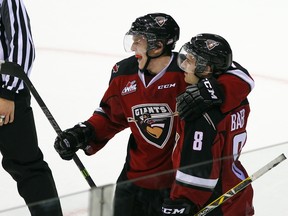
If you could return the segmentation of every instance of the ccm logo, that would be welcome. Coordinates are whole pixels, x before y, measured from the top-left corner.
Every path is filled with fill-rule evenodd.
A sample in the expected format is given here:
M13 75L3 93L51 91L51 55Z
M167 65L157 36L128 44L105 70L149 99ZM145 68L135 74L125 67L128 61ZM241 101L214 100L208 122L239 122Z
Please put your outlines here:
M172 83L174 84L167 84L158 86L158 89L163 89L174 88L176 85L176 83Z
M205 83L204 84L207 89L207 90L210 94L212 99L218 99L218 98L215 94L215 92L211 85L211 83L207 80L203 82Z
M168 208L162 207L162 212L165 214L169 214L173 215L180 214L184 214L186 208L178 208L180 209L174 208Z

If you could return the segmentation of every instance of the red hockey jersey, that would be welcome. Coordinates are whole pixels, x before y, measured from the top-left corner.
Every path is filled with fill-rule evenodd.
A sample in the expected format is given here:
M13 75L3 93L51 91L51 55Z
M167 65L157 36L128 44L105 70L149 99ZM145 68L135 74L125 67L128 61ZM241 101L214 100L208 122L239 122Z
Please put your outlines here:
M135 182L138 186L150 189L154 189L167 188L171 187L174 177L173 173L164 175L160 173L170 171L173 166L171 157L175 139L176 124L177 116L175 116L176 102L176 97L185 90L187 85L184 80L184 74L177 64L177 53L173 53L170 64L152 79L146 87L144 74L139 71L137 59L133 56L119 62L113 67L109 86L100 102L100 106L89 119L89 123L93 125L95 129L96 136L86 153L91 155L95 153L99 150L117 133L128 127L130 127L132 133L129 140L126 160L127 176L129 180L147 177L153 175L153 177L139 180ZM250 85L240 80L243 84L243 91L247 96L251 90Z
M127 178L134 179L157 174L172 169L172 162L171 157L174 144L175 128L176 128L174 115L176 106L176 96L180 93L184 91L187 85L184 81L184 74L179 68L176 61L177 55L172 58L170 65L152 79L146 87L144 79L144 74L138 70L138 64L137 60L134 56L117 63L113 68L110 84L100 103L100 107L88 121L94 126L97 135L95 143L91 145L94 153L105 144L117 133L125 128L130 127L132 134L128 143L127 170ZM173 173L170 174L146 179L145 180L134 182L141 187L155 189L171 187L173 179Z
M177 128L175 149L173 153L173 165L176 170L176 178L171 191L171 199L185 198L191 201L200 208L199 210L248 177L247 172L238 159L247 137L246 127L248 118L250 111L248 100L246 98L238 107L229 112L223 113L217 107L209 111L203 116L193 121L180 121ZM253 215L254 213L252 202L253 192L251 185L244 190L223 204L219 208L214 210L208 215L243 216ZM227 78L226 84L231 77L229 74L222 75L222 80ZM242 95L242 89L234 88L233 91L238 91Z

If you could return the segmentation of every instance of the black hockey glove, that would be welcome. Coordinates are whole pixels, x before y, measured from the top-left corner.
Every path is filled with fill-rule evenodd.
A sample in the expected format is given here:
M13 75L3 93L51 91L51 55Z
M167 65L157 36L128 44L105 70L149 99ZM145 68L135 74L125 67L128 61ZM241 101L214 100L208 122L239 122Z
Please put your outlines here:
M94 131L92 126L87 122L83 122L85 123L80 123L74 126L74 127L61 132L61 134L57 136L54 143L54 147L55 149L61 157L62 159L67 160L71 160L76 152L80 149L85 149L90 138L94 135Z
M165 199L163 204L162 206L162 210L163 216L169 215L182 216L182 215L184 216L188 215L191 216L197 213L197 206L185 199L176 199L178 200Z
M216 78L206 78L201 80L196 84L187 86L186 91L180 95L176 98L177 108L178 113L181 119L188 120L192 120L197 118L207 111L215 105L221 105L224 99L224 94L217 82Z

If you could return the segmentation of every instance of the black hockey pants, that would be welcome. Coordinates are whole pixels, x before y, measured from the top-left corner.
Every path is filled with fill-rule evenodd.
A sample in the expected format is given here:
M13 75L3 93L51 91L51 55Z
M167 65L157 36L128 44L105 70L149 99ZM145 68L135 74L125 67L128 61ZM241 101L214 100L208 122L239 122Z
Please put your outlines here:
M124 168L118 180L116 187L114 201L114 216L161 216L163 215L161 211L163 202L165 198L169 198L170 189L155 190L151 190L139 187L134 184L135 183L125 181L126 177L125 168Z

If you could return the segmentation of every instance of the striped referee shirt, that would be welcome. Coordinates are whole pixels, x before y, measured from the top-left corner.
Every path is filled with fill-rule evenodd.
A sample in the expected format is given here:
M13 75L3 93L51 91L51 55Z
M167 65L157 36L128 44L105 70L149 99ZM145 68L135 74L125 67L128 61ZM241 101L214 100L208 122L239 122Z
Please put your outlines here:
M32 66L35 56L35 50L32 37L29 18L24 4L22 0L0 0L0 41L1 39L0 48L0 59L5 61L14 62L20 65L24 69L25 73L29 76L31 71ZM1 84L0 93L0 97L8 99L14 100L15 94L24 88L24 84L22 80L11 76L2 74L0 80Z

